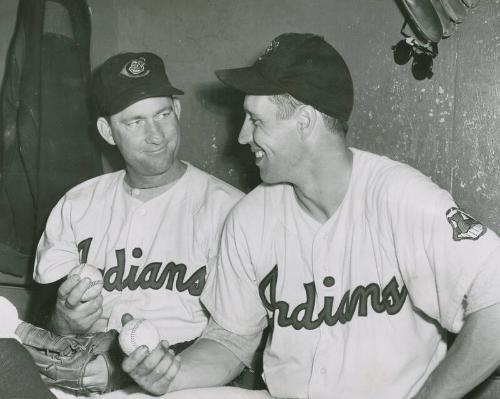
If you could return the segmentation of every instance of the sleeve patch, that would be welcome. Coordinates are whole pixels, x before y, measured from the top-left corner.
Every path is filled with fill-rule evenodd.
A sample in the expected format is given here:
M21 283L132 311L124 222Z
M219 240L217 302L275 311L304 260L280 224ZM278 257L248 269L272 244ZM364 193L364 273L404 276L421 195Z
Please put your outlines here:
M453 241L460 241L466 239L472 240L476 240L480 237L486 233L487 229L486 227L469 215L456 207L452 207L446 211L446 217L453 230Z

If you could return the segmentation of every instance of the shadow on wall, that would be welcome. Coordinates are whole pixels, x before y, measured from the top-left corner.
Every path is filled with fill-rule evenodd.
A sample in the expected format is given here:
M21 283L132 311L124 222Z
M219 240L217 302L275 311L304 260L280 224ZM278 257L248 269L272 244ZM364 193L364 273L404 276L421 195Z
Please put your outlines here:
M230 132L229 136L220 155L220 161L225 164L233 165L235 172L238 177L238 186L242 191L247 192L251 190L261 183L258 169L255 164L254 156L247 145L242 145L238 143L238 135L244 120L244 114L242 105L244 100L244 94L216 83L202 85L194 92L198 101L207 111L212 113L224 123L223 131Z

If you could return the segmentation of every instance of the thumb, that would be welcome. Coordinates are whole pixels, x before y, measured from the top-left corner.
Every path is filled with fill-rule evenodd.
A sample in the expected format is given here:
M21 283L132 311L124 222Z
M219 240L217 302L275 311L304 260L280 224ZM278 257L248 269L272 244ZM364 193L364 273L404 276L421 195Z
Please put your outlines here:
M127 313L124 313L121 318L121 320L122 326L123 326L130 321L134 319L134 318L131 314Z

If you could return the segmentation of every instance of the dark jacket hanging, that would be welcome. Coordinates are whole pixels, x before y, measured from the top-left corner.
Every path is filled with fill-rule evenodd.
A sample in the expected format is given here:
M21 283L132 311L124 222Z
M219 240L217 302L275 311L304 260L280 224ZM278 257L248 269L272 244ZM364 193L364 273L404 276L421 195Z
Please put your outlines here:
M0 271L22 276L30 269L35 247L50 211L60 197L71 187L101 172L100 159L93 137L94 131L88 92L90 71L89 55L90 37L90 19L88 7L85 0L20 0L15 31L8 54L0 101L0 125L2 137L0 151Z

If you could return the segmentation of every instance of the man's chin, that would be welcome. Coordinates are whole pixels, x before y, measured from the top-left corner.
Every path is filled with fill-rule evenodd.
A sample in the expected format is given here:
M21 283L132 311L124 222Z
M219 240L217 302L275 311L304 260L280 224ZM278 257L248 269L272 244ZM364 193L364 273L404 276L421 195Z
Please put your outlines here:
M156 162L150 162L144 165L143 169L145 173L151 175L151 176L164 174L175 169L175 163L173 160L161 159L157 159Z
M261 170L260 173L260 177L262 181L263 182L267 184L278 184L286 182L283 179L268 173L266 173Z
M167 175L172 174L174 173L174 169L172 164L168 164L170 165L151 165L144 167L139 171L138 175L143 176L150 179L153 178Z

